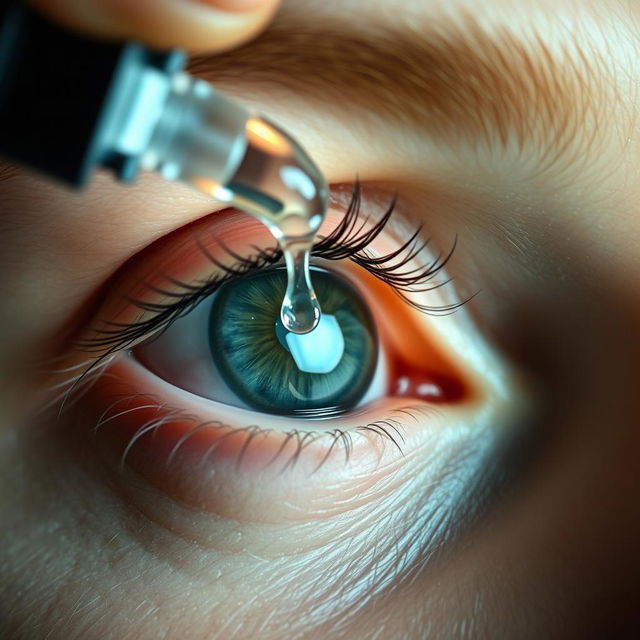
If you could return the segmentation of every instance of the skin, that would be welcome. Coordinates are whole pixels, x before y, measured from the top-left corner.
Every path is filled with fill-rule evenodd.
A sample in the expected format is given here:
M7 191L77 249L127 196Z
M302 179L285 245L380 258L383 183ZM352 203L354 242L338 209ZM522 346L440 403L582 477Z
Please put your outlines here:
M196 0L192 2L182 2L175 0L139 0L133 3L122 0L31 0L31 4L54 19L73 29L105 39L136 39L158 48L178 47L191 51L220 51L237 46L259 33L270 20L280 4L279 0Z
M348 1L321 2L286 2L262 38L221 56L200 55L191 69L281 122L305 146L333 185L359 179L386 193L399 192L404 207L444 251L457 233L460 244L448 269L463 297L479 291L458 316L422 319L441 349L480 389L476 402L444 408L436 421L420 416L403 457L385 447L346 470L335 462L313 477L303 463L290 473L231 471L199 507L191 486L165 483L139 465L113 474L92 437L91 401L34 415L42 403L42 363L69 353L69 338L86 330L105 296L115 295L105 283L131 269L130 259L147 246L212 212L209 198L149 175L131 190L100 174L83 193L73 193L31 175L5 167L1 194L3 298L0 338L0 425L0 631L8 638L537 638L632 637L638 630L639 449L637 375L640 347L638 175L640 156L636 135L640 15L633 1L497 0L479 10L476 2ZM110 35L129 34L128 27L117 27Z

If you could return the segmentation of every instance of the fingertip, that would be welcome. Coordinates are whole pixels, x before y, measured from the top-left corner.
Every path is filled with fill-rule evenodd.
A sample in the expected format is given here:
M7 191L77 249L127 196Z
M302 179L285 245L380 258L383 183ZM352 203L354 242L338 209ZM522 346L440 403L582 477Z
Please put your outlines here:
M269 22L277 10L281 0L31 0L32 4L52 18L72 29L92 36L109 39L134 39L159 49L179 47L191 51L223 51L239 45L257 35Z

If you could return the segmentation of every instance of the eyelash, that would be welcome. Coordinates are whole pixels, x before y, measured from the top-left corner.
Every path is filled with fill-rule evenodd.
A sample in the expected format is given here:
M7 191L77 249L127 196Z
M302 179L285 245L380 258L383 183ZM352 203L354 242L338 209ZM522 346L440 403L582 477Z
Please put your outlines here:
M428 246L429 240L421 239L422 224L418 226L410 238L396 250L383 256L374 257L366 249L386 226L395 208L397 197L393 197L384 215L369 230L364 230L371 217L361 212L361 185L356 181L344 217L332 233L320 239L313 247L312 256L334 261L349 259L389 286L405 303L423 313L440 315L452 312L465 302L436 306L424 305L412 299L409 294L433 291L449 281L433 283L434 278L450 260L456 248L456 239L446 255L437 257L427 266L403 269ZM170 291L148 284L149 289L172 300L170 302L152 303L132 298L126 300L144 311L155 313L151 318L131 323L107 322L108 328L95 330L97 335L80 343L80 347L88 351L108 349L101 359L129 347L143 338L166 330L173 322L186 315L203 300L213 294L223 285L252 273L273 267L282 261L282 253L276 246L264 249L254 245L256 253L249 257L241 256L220 242L220 246L236 261L230 265L222 263L200 244L200 249L211 263L223 273L197 285L185 283L167 276L167 280L182 291Z

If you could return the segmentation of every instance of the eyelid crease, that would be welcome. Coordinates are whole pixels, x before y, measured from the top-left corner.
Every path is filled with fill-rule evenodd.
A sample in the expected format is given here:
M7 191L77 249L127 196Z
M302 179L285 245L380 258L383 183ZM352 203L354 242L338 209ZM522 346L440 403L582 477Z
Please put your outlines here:
M329 235L321 238L313 247L312 256L334 261L349 259L389 286L405 303L421 312L435 315L451 313L469 300L438 306L423 305L412 299L411 294L429 292L449 282L433 282L434 277L442 270L452 257L456 244L443 256L438 254L428 265L404 269L429 243L420 238L421 226L397 249L383 256L375 257L366 248L383 231L395 210L396 198L392 199L384 214L367 230L371 218L361 211L361 186L356 180L345 216ZM78 346L85 351L105 351L103 358L129 347L146 337L163 331L175 321L188 313L203 300L214 293L222 285L249 274L275 266L282 260L282 252L275 247L264 249L254 245L255 254L248 257L238 254L217 239L218 243L235 262L228 266L210 253L201 241L197 241L200 251L223 273L196 285L187 283L165 276L166 280L181 290L172 291L146 283L148 289L172 300L168 302L155 303L128 297L128 302L143 311L154 313L152 317L129 323L108 321L105 328L95 329L94 336L78 342Z

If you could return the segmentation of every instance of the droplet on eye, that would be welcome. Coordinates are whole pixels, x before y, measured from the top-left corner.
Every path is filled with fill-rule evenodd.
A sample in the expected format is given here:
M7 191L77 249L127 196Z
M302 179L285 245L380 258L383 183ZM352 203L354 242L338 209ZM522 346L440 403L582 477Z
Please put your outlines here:
M298 334L309 334L316 328L321 316L320 307L310 279L309 266L309 260L311 248L311 242L303 243L288 243L283 241L281 245L285 260L288 278L287 288L282 304L280 316L281 322L288 331Z
M334 370L341 360L344 353L344 336L335 315L326 314L321 317L317 326L310 333L298 334L287 331L278 317L276 321L276 334L280 343L291 355L300 371L308 373L315 373L326 374Z

